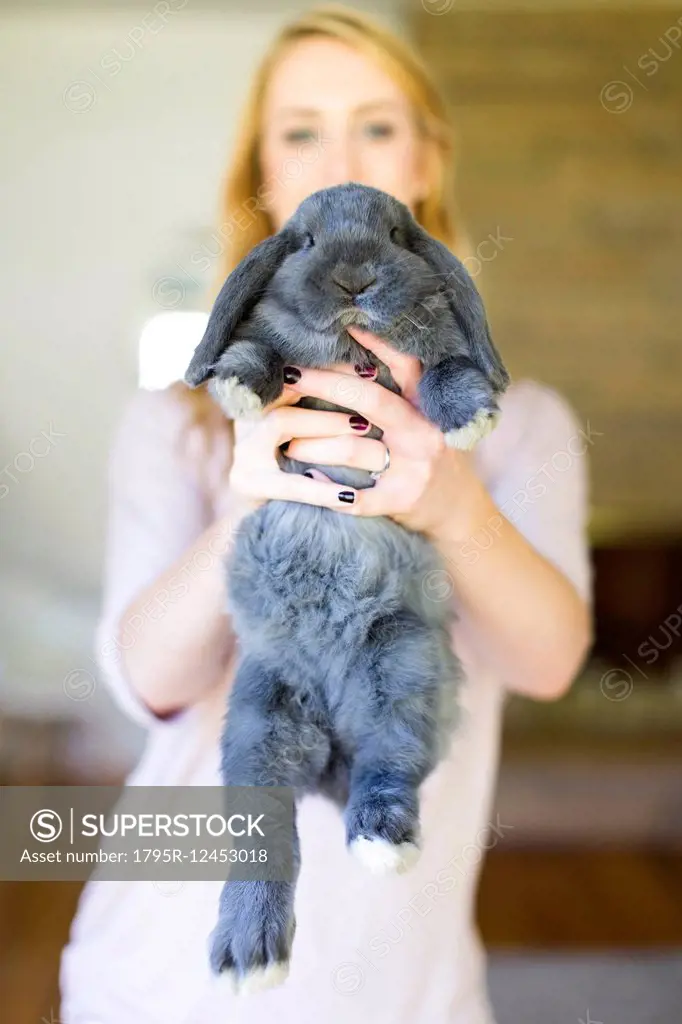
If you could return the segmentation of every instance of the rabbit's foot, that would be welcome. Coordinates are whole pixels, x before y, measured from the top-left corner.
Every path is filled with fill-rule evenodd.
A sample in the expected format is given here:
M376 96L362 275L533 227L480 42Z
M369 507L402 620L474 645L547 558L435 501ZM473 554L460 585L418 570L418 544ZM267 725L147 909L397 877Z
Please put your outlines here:
M292 920L282 929L277 919L267 922L263 922L261 928L249 934L245 942L243 937L239 942L221 939L215 941L211 953L211 962L221 985L227 986L234 995L248 995L283 984L289 973L290 954L296 922Z
M499 412L482 409L476 413L473 419L463 426L445 433L445 442L448 447L464 451L471 450L479 441L493 430L499 418Z
M234 419L254 419L262 416L263 408L281 395L283 387L283 362L277 351L264 343L242 338L231 343L214 367L214 374L209 383L210 392L227 415Z
M420 854L419 848L415 843L409 842L394 844L380 837L371 837L359 836L350 843L351 853L375 875L402 874L414 865L418 859Z
M346 811L347 844L351 853L373 873L381 875L406 872L419 857L418 834L419 825L413 795L407 788L401 793L398 783L391 785L387 793L376 793L377 781L370 778L354 795L351 790L351 801Z
M468 357L459 356L445 359L425 371L419 381L418 390L420 408L424 415L442 431L447 447L467 451L493 429L498 417L497 396L490 382Z
M233 419L253 419L261 417L264 405L259 395L241 382L237 376L230 376L226 378L213 377L208 387L227 416Z
M278 985L286 979L296 925L293 909L293 891L290 884L266 881L238 882L227 881L221 894L218 921L211 937L210 961L213 972L237 994L247 994Z

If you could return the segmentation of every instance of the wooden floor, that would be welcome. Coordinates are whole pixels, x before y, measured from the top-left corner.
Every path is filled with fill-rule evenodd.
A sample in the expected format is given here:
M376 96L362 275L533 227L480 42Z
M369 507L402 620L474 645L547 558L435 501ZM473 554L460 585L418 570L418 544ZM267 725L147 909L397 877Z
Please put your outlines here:
M489 948L559 950L587 950L632 947L682 947L682 874L679 856L668 853L644 852L519 850L490 852L484 867L479 894L479 920L483 937ZM59 1024L57 975L59 952L65 940L81 885L73 883L1 883L0 888L0 1004L4 1009L3 1019L14 1024Z

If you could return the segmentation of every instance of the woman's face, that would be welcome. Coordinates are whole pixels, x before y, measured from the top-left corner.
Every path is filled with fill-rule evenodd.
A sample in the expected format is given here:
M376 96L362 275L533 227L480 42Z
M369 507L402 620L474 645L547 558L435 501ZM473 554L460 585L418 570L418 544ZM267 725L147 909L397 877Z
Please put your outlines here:
M381 69L355 50L331 39L309 39L294 44L280 60L271 77L265 98L261 142L261 166L263 181L261 198L278 230L304 198L316 190L352 181L387 191L412 209L427 191L426 158L427 146L415 128L409 102L396 84Z

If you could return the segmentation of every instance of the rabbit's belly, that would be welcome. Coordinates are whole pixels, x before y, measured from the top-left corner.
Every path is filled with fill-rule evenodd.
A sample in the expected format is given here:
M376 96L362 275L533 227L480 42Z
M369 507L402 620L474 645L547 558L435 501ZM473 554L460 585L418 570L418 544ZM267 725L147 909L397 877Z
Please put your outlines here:
M270 501L242 521L228 564L228 604L239 640L253 650L284 657L287 646L294 643L298 656L319 657L320 648L340 656L363 640L375 619L408 609L428 625L445 626L453 618L450 579L438 553L422 534L411 533L385 517L351 517L323 508L291 502Z

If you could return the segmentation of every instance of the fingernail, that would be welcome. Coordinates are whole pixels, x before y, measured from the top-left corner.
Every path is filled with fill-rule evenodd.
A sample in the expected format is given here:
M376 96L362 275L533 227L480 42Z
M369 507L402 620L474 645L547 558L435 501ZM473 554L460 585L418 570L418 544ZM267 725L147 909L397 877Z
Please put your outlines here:
M281 448L282 453L286 453L289 447L290 443L290 441L288 441L282 445Z
M338 497L340 501L347 503L353 503L355 499L355 493L350 490L343 490L338 493Z
M366 378L374 378L377 374L377 366L368 366L359 364L355 364L354 367L355 372L360 376Z
M311 479L314 479L313 473L309 470L305 470L302 475L303 475Z
M285 366L283 370L283 374L284 382L290 384L298 382L301 377L301 371L297 367Z
M354 414L349 417L349 421L351 426L354 430L362 430L366 429L369 425L369 420L358 414Z

